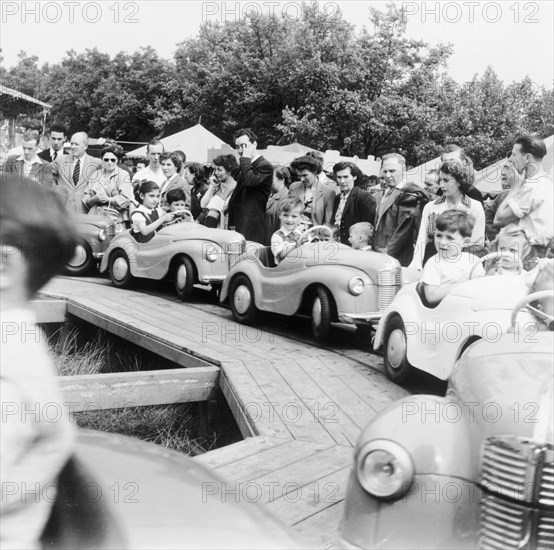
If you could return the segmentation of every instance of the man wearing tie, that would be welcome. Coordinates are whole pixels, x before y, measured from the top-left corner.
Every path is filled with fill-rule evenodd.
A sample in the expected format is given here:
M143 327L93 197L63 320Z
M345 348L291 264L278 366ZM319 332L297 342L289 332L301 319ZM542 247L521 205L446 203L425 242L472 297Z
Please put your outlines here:
M57 124L53 124L50 129L49 136L50 148L38 153L38 157L50 163L54 161L59 156L63 154L63 146L65 142L67 132L64 126Z
M57 183L59 193L66 205L68 211L74 213L86 213L86 209L82 200L86 189L93 177L100 177L101 172L99 170L102 165L100 160L85 153L88 146L88 135L84 132L78 132L71 137L70 146L70 154L58 156L52 165Z
M382 156L381 177L387 187L378 207L373 242L373 250L387 254L397 259L403 267L409 265L413 257L414 247L417 237L425 195L424 191L416 185L406 181L406 164L404 156L394 153Z
M368 222L374 224L376 208L376 203L371 193L354 186L356 182L360 182L362 178L362 174L358 167L353 163L348 161L343 161L334 165L333 171L340 189L340 193L335 199L335 203L332 218L336 227L338 228L340 237L340 242L347 245L349 244L349 230L352 225L359 222Z

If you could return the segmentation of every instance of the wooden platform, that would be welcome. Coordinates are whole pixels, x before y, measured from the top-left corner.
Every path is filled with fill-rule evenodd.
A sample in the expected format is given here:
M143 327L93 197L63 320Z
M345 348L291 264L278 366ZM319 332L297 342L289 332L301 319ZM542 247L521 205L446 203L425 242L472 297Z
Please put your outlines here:
M42 296L66 301L67 314L102 327L185 367L218 367L220 386L245 440L200 456L194 459L216 469L226 481L225 490L235 491L241 500L262 503L296 531L309 547L330 547L337 536L348 475L352 464L353 447L363 426L391 402L407 394L405 390L391 383L377 371L364 367L361 360L376 364L381 359L368 353L354 353L353 357L268 331L236 324L227 310L217 307L204 308L199 304L190 305L132 290L118 290L100 280L61 278L51 281ZM58 301L52 308L52 315L61 314Z

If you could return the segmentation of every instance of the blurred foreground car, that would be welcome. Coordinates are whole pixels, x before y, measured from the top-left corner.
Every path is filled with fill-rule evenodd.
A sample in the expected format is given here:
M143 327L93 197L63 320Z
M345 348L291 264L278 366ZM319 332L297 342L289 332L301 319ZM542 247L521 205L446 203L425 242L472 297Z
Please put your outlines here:
M61 474L58 484L58 493L51 516L42 537L42 547L56 549L124 549L247 548L301 548L300 544L293 539L285 527L258 505L236 502L235 493L224 494L226 484L206 468L180 453L124 436L80 429L77 453ZM236 485L227 483L228 490L233 491Z
M454 364L468 346L481 338L491 341L498 341L500 337L510 326L510 315L515 304L528 293L528 289L523 278L517 274L489 277L481 277L458 284L436 307L430 307L425 298L421 283L408 285L398 293L388 308L384 311L374 339L374 350L382 346L386 376L393 381L401 384L417 369L431 374L439 379L446 380L450 377ZM522 312L518 318L519 325L533 332L535 324L532 316ZM476 260L475 268L488 258L488 256Z
M211 228L191 222L182 222L166 226L157 232L151 240L145 243L138 243L129 230L118 234L111 242L102 260L100 267L101 274L108 271L112 282L118 288L128 288L134 277L158 280L166 278L173 281L176 293L180 299L184 300L190 297L195 283L221 285L233 264L244 251L246 242L242 235L233 231Z
M445 398L428 395L416 395L399 400L380 413L363 431L355 450L355 464L349 480L340 546L344 548L412 548L441 549L460 548L545 550L554 546L553 334L551 330L521 334L515 331L503 334L497 342L478 341L469 348L455 365ZM552 296L549 292L530 295L515 307L515 311L541 294Z
M382 312L390 303L403 284L417 279L420 275L416 271L402 268L396 259L378 252L354 250L350 247L333 241L318 239L303 244L292 251L276 266L270 247L249 248L248 252L231 270L223 285L220 297L222 302L228 300L235 320L245 324L252 324L258 311L273 312L288 316L304 313L311 318L312 330L315 339L320 342L327 341L332 321L361 325L370 325L378 321ZM314 232L329 228L317 226L307 231Z
M101 260L104 254L115 234L115 224L110 218L85 214L81 214L74 217L79 239L75 246L75 254L65 267L65 273L71 275L82 275L87 272Z

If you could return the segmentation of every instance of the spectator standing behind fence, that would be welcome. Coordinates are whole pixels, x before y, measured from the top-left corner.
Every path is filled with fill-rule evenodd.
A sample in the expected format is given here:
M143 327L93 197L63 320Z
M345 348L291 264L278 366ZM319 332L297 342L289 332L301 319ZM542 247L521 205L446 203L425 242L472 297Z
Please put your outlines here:
M320 180L318 175L322 173L321 163L316 159L310 156L306 155L297 158L291 163L291 167L301 179L290 186L289 195L300 198L304 204L303 217L303 222L307 221L307 225L332 225L332 218L334 205L334 201L336 196L334 191Z
M482 204L466 195L466 191L469 185L469 174L467 166L457 161L450 160L443 163L440 168L439 179L442 196L433 201L426 204L423 211L413 259L409 267L417 269L421 269L428 259L437 253L434 242L435 224L438 216L446 210L453 209L468 212L473 218L473 229L469 242L473 245L484 246L485 224L485 217Z
M53 124L48 132L50 147L38 153L38 157L47 162L53 162L58 156L63 154L63 147L66 140L67 130L63 125L57 124Z
M235 134L235 142L240 158L240 170L236 187L229 201L229 227L242 234L248 240L263 243L266 235L265 213L267 201L271 191L273 176L273 166L267 160L257 153L257 137L250 129L240 129Z
M213 160L214 168L214 172L208 189L200 201L202 211L197 219L198 223L211 227L227 228L226 214L228 210L229 200L236 188L237 184L234 176L238 171L238 164L234 155L230 154L228 155L220 155Z
M381 177L387 186L386 190L378 206L377 211L373 241L373 250L395 257L402 266L407 266L412 260L420 222L426 196L422 189L415 185L406 181L406 162L404 157L399 154L394 153L382 156Z
M58 187L57 188L65 204L68 211L74 213L86 213L87 209L83 202L84 193L91 181L91 177L102 167L102 162L86 153L88 145L88 135L84 132L78 132L71 137L70 146L70 154L66 155L58 156L55 161L51 164Z
M494 220L495 225L501 227L513 223L524 230L529 239L533 253L538 258L545 257L547 244L553 236L553 182L547 177L542 164L542 160L546 155L546 147L542 139L531 136L520 136L516 141L511 152L510 160L519 174L525 178L521 186L511 189L499 207Z
M510 189L515 186L519 186L520 182L519 174L513 165L508 160L501 169L501 181L502 191L498 193L494 199L487 204L485 204L486 232L486 238L488 242L493 242L498 234L500 228L494 225L494 219L500 205L506 197Z
M0 308L2 324L2 344L0 348L0 392L2 412L2 426L0 432L0 479L2 488L0 544L3 549L38 549L43 547L39 540L52 510L58 488L57 478L71 454L74 443L74 428L70 421L59 390L51 357L37 326L30 302L36 292L64 267L72 256L77 236L58 195L52 190L10 174L3 183L0 195L0 245L2 250L0 298ZM60 413L55 419L45 412L53 407Z
M54 184L54 177L52 168L48 162L38 157L37 153L40 137L38 132L34 130L28 130L23 135L21 147L23 153L19 156L15 155L7 158L4 172L9 173L17 174L21 180L27 178L47 187L52 187Z
M148 166L142 169L137 171L133 179L133 183L147 180L156 182L161 186L165 182L166 178L161 169L160 158L165 151L163 143L159 140L155 139L148 143L147 148L147 155L149 162Z
M161 197L160 201L160 205L164 210L168 210L169 206L166 197L168 192L173 189L182 189L187 198L186 203L186 208L189 209L191 205L191 195L190 188L186 180L179 175L182 169L181 157L177 154L173 153L165 153L160 156L161 169L166 179L160 188Z
M185 165L183 172L183 176L189 187L191 198L191 204L190 208L193 218L196 219L200 216L202 209L201 202L202 198L208 190L208 185L205 178L205 171L202 164L195 162L190 162Z
M91 179L84 193L83 202L89 214L107 217L113 220L117 225L117 230L121 231L130 226L128 206L133 199L133 190L129 175L126 171L118 167L118 162L123 154L123 150L119 145L109 144L102 149L102 167L95 173L91 175Z
M272 234L279 230L281 224L279 215L281 203L288 197L290 181L290 175L288 167L276 167L274 171L272 186L272 192L268 200L266 207L266 224L267 230L265 244L270 247Z
M374 225L376 210L376 201L370 193L355 186L356 181L362 177L362 173L358 167L353 163L348 161L342 161L334 165L333 171L340 189L340 195L335 197L335 203L333 213L333 221L336 228L338 229L340 242L349 245L349 230L352 225L356 223L365 221Z

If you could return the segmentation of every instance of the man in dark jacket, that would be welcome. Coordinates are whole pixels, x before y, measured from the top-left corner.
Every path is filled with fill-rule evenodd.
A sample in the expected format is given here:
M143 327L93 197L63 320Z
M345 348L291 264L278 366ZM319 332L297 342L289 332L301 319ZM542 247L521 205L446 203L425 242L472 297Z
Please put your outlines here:
M414 247L418 234L422 210L427 198L425 191L415 184L406 182L406 163L404 157L399 154L394 153L382 156L381 177L385 183L386 189L378 207L373 242L374 251L385 253L397 259L402 266L408 266L413 258Z
M239 129L235 134L235 142L240 158L240 169L236 187L230 198L228 210L228 225L243 235L248 240L263 243L266 230L265 214L267 201L271 191L273 176L273 165L256 152L257 146L257 137L250 129Z
M340 189L340 193L335 199L332 219L339 232L340 238L340 242L349 245L349 230L352 225L359 222L368 222L374 225L376 208L376 202L370 192L361 189L355 186L356 182L361 182L363 174L360 170L353 162L345 161L334 164L333 171Z

